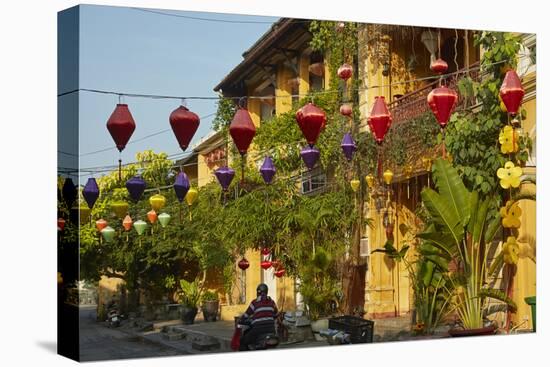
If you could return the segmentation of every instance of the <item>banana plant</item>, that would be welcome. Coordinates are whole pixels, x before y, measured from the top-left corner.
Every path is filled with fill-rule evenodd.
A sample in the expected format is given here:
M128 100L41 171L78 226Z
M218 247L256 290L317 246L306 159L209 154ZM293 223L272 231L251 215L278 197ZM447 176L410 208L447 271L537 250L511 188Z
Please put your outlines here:
M433 163L432 172L437 191L430 188L424 188L421 194L423 203L429 213L430 219L425 231L416 236L438 251L438 261L444 260L448 261L452 260L459 264L449 279L451 283L453 296L451 299L453 310L456 310L464 328L469 329L482 328L488 298L495 298L505 303L511 311L515 309L515 304L500 291L486 287L487 269L489 246L501 225L500 213L490 210L495 204L495 198L491 196L483 197L476 191L469 191L460 178L456 169L446 160L438 159Z

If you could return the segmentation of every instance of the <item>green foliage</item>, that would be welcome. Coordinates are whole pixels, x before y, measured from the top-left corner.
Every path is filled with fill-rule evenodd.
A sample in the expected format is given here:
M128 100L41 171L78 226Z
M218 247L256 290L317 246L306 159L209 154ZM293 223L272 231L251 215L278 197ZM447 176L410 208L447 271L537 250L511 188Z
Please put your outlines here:
M180 290L178 293L179 302L183 305L190 308L197 308L198 304L200 303L203 291L202 285L198 277L192 281L188 281L184 279L180 279Z
M215 301L219 301L219 298L217 293L209 290L205 290L202 296L202 302Z

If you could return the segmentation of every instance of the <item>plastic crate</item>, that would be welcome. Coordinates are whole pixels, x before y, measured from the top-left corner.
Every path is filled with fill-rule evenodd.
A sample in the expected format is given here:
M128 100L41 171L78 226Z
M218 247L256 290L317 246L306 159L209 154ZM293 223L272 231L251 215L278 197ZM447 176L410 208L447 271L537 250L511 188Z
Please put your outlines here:
M350 341L352 344L361 343L373 343L374 325L374 321L368 320L353 316L340 316L340 317L329 318L329 329L340 330L346 333L350 334Z

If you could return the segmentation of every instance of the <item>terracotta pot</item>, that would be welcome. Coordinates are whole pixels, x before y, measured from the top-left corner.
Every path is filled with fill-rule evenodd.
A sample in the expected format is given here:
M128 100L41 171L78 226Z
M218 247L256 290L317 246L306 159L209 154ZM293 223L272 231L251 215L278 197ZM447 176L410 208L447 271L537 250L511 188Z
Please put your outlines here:
M494 335L496 330L496 327L492 325L487 327L472 329L452 329L448 331L449 335L453 337L479 336L490 335Z

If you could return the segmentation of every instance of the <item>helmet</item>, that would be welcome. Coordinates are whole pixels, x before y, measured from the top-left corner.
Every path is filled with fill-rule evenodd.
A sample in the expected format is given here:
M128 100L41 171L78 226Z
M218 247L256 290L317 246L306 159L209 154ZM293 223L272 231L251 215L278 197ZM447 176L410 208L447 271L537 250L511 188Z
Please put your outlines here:
M268 286L266 284L262 283L258 285L257 290L257 294L258 296L262 294L267 295L268 293Z

